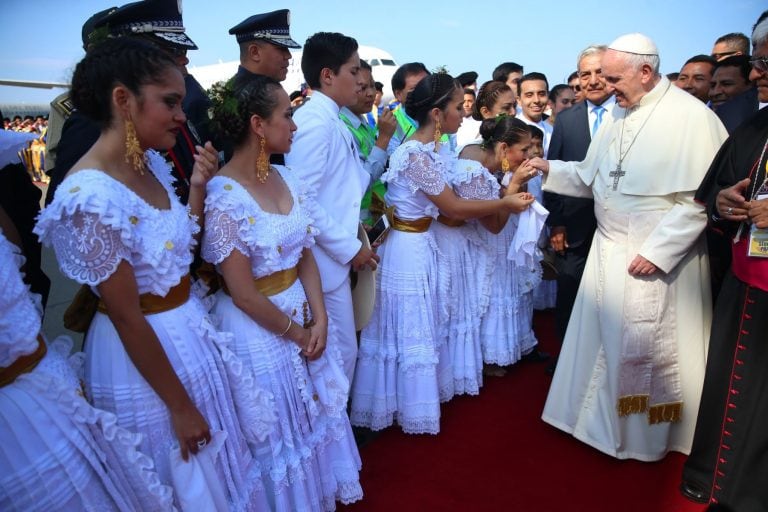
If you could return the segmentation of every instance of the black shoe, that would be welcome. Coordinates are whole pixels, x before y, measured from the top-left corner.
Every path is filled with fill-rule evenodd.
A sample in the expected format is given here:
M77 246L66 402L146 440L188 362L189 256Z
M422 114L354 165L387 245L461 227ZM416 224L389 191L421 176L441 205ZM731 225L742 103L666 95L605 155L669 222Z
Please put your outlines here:
M546 375L551 376L553 376L555 372L557 365L558 359L556 356L552 363L549 364L545 370Z
M701 487L698 484L685 480L681 482L679 490L684 497L693 502L705 504L709 502L709 494Z
M521 359L522 361L531 362L542 362L546 361L550 359L550 355L548 353L540 351L538 348L534 348L531 352L522 356Z

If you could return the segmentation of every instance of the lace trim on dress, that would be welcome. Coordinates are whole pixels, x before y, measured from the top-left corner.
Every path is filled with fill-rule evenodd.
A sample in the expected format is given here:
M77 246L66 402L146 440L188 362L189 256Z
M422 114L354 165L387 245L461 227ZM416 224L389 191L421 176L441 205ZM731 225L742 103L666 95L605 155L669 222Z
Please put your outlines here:
M429 195L439 195L446 186L447 169L441 157L433 151L434 143L424 144L411 140L402 145L392 154L388 171L382 175L381 182L391 182L400 176L404 178L409 189L413 194L420 190Z
M218 331L208 319L205 311L200 310L200 323L194 326L201 340L215 346L221 357L227 372L227 376L230 382L238 419L246 440L255 444L266 439L273 430L278 418L277 418L273 394L257 385L252 373L229 347L233 342L234 337L231 333Z
M288 168L277 166L293 198L293 206L291 212L285 215L264 212L250 194L236 181L223 176L214 177L209 183L207 197L205 203L205 230L202 255L205 260L215 264L221 263L235 248L251 259L254 254L259 258L259 273L262 275L294 266L301 255L301 251L289 254L284 238L287 234L292 244L304 248L308 248L314 245L316 236L319 232L314 226L314 201L310 200L305 187L298 184ZM277 217L281 227L291 233L279 233L272 229L262 229L265 224L273 225L274 219L266 219L270 216Z
M77 210L73 215L64 217L59 225L55 227L51 235L51 240L63 274L79 283L95 286L109 278L116 270L122 260L130 260L130 251L123 242L120 232L100 222L98 214L87 213Z
M154 469L154 463L152 459L138 450L141 440L141 435L132 433L118 425L114 414L92 407L78 392L80 386L68 385L65 380L43 369L44 360L39 370L20 376L16 381L28 386L58 405L59 409L76 423L100 430L117 456L123 459L123 463L127 463L133 474L122 473L125 478L133 476L141 480L128 482L142 501L142 506L149 510L173 510L173 492L171 486L163 485ZM72 340L64 335L49 343L49 352L53 358L65 359L72 350ZM117 461L110 461L118 467L125 467ZM101 457L106 459L107 455L102 452Z
M19 269L23 265L25 260L19 248L5 238L0 229L0 282L3 286L0 290L0 344L0 366L7 367L20 356L32 353L38 346L36 337L40 331L41 325L42 309L39 295L31 293L27 284L23 282L23 276Z
M457 161L453 171L453 185L457 195L465 199L488 200L499 198L500 186L496 180L479 162L461 159Z
M69 277L81 283L96 286L112 275L123 258L133 266L141 293L148 292L163 296L187 273L192 260L193 235L200 231L196 221L168 189L168 179L162 177L169 172L166 163L153 155L150 161L152 173L156 172L168 195L171 206L169 210L158 210L150 205L123 184L99 170L82 170L64 180L54 201L40 215L34 231L46 245L53 245L63 272Z
M213 208L210 209L206 208L205 215L205 227L201 251L201 257L206 261L213 264L219 264L223 261L236 249L244 255L248 255L249 252L239 233L241 224L230 216L228 212Z

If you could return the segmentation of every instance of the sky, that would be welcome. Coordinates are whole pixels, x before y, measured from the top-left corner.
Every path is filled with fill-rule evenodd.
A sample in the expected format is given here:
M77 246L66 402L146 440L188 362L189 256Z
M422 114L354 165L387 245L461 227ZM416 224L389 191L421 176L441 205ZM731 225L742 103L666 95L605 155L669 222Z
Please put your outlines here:
M317 31L341 32L357 39L359 44L381 48L393 55L397 64L420 60L431 70L443 65L453 75L472 70L479 74L478 85L489 79L493 69L501 62L512 61L522 64L527 72L538 71L546 74L551 86L563 82L575 68L578 53L589 44L607 44L620 35L631 32L641 32L654 39L660 51L662 73L679 71L686 59L697 54L709 54L716 38L729 32L743 32L749 36L755 20L766 7L765 0L632 0L564 2L557 0L442 0L387 0L375 2L333 0L257 1L235 0L183 0L183 15L186 32L201 49L188 53L191 67L238 59L238 47L227 30L252 14L283 8L291 9L291 36L300 44ZM93 13L114 5L113 0L0 0L0 78L68 83L75 65L83 55L80 33L83 22ZM47 103L62 91L0 86L0 103Z

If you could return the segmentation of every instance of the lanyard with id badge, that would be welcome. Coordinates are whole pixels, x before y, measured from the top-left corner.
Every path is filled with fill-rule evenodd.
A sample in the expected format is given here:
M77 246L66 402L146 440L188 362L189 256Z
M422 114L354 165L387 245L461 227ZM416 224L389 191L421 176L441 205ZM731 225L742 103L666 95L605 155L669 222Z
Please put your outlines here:
M763 160L768 146L767 140L762 152L758 161L758 167L750 197L752 201L756 201L768 200L768 161ZM753 222L750 227L748 250L747 255L753 257L768 258L768 229L764 228L757 228ZM744 224L742 224L739 229L736 235L735 242L739 240ZM762 174L762 180L759 187L756 186L760 176Z

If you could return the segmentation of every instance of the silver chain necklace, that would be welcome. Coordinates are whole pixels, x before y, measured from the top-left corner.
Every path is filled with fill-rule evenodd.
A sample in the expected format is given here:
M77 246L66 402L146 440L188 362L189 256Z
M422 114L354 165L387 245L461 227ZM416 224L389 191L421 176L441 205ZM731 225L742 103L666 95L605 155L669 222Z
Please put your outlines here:
M619 179L627 173L622 170L622 163L633 146L642 130L670 88L672 82L670 82L657 102L655 103L648 116L642 124L630 143L626 151L622 152L624 127L626 122L627 112L628 109L625 109L624 116L622 122L619 151L619 160L614 171L609 172L609 177L613 178L612 190L616 192L618 185Z

